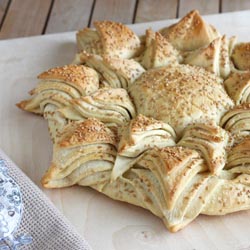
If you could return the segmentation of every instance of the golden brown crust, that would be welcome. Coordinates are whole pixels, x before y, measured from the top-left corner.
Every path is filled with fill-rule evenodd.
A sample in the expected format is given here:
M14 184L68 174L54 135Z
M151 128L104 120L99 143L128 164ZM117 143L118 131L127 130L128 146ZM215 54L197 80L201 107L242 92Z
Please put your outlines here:
M217 38L210 43L207 47L203 47L194 51L192 51L185 56L184 61L185 64L195 65L200 66L217 75L223 77L221 78L226 78L230 73L231 69L230 54L231 56L230 51L231 45L232 47L235 42L236 37L233 37L229 39L226 38L226 36L222 36Z
M63 136L63 139L58 142L59 146L62 147L66 147L75 146L79 144L87 144L91 143L104 142L109 143L113 145L116 145L117 141L117 139L113 132L106 127L103 123L98 120L94 118L90 118L80 123L75 123L74 126L70 125L69 127L69 131L66 131L66 128L61 132Z
M140 41L136 34L126 26L121 23L114 22L110 21L103 21L99 22L95 21L94 24L100 36L100 40L102 41L103 47L103 54L106 55L113 57L126 58L130 58L136 56L140 50L141 46Z
M184 128L191 123L206 123L210 122L218 124L222 115L233 106L233 102L228 96L221 84L221 79L201 68L187 65L178 65L174 66L170 66L165 68L153 69L146 72L130 87L129 92L136 106L137 112L149 117L163 121L173 127L179 136Z
M86 51L82 51L82 52L77 54L75 58L73 63L79 64L83 64L94 69L98 72L100 76L100 80L104 86L109 86L115 88L127 88L131 84L145 72L144 68L136 61L132 59L128 59L116 58L108 56L104 56L102 57L98 55L92 54L87 53Z
M146 48L142 55L140 57L140 61L143 66L147 69L166 66L170 64L175 64L182 60L182 59L178 52L169 42L169 41L158 32L154 32L150 29L149 29L147 30L146 31Z
M238 144L236 145L229 151L228 156L227 164L225 168L228 169L230 169L231 172L236 173L243 173L250 174L250 167L249 169L250 163L250 138L247 138L243 140Z
M142 46L140 40L136 34L126 26L121 23L110 21L97 21L93 23L96 29L96 30L85 28L84 30L77 32L77 38L78 50L81 51L83 50L87 52L104 56L109 56L119 58L131 58L136 56L141 52Z
M140 114L131 120L129 124L127 124L122 133L118 147L118 154L129 157L135 157L147 150L156 146L160 148L168 146L172 146L175 145L176 134L173 128L167 124L163 122L155 120L156 119L146 117Z
M97 74L93 69L80 65L64 65L66 66L53 68L40 74L37 78L44 80L59 80L64 81L75 86L80 89L82 93L87 94L91 94L89 93L93 92L87 89L91 87L91 85L95 85L96 89L99 87L98 75Z
M229 95L234 101L236 105L242 104L245 103L250 102L250 72L248 71L244 72L232 72L228 78L224 81L224 85L226 90Z
M30 91L31 96L32 96L29 100L25 100L17 104L18 107L24 110L35 113L40 114L44 114L44 111L47 105L51 105L57 108L61 108L69 105L69 101L74 98L78 98L86 95L91 93L95 91L99 88L99 78L97 73L93 69L80 65L69 65L50 69L47 71L42 73L37 77L42 80L38 84L34 89Z
M246 103L236 106L227 112L222 118L220 122L220 126L226 130L232 133L234 138L235 142L236 143L249 136L250 134L250 103Z
M159 152L160 157L163 161L165 163L164 167L165 167L167 172L170 173L178 168L190 158L200 158L200 157L197 151L187 148L179 146L180 147L167 147L155 150L156 150L155 157Z
M220 127L218 126L206 124L195 124L187 127L185 130L181 140L178 143L178 145L186 147L197 150L205 160L212 174L219 174L225 165L226 161L226 149L229 138L228 133Z
M232 53L232 59L237 69L244 70L250 70L250 44L249 42L247 43L240 43L235 46Z
M215 28L205 23L197 10L194 10L190 12L177 23L169 27L165 28L160 31L177 49L187 51L194 50L209 44L214 39L220 35Z
M91 187L113 198L131 203L147 209L162 219L170 231L175 232L187 225L200 214L219 215L250 208L250 97L249 72L239 72L233 67L230 58L233 50L232 60L239 69L247 70L249 65L248 44L239 44L235 47L235 38L228 39L224 36L220 37L216 29L204 22L197 11L192 11L179 22L156 33L148 29L145 37L140 40L132 30L122 24L109 21L95 22L96 30L87 28L77 33L77 42L80 50L85 50L76 55L76 64L52 69L38 76L41 81L35 89L30 92L32 96L31 100L21 102L16 106L33 112L43 114L48 121L53 143L53 158L50 168L42 179L43 186L50 188L66 187L77 184ZM223 85L223 79L227 78L231 70L238 73L232 73ZM235 107L233 100L238 104L244 103ZM184 57L184 63L191 65L180 64ZM145 71L141 64L149 70ZM145 44L144 52L140 55Z
M134 106L126 90L121 88L114 89L112 88L102 88L90 95L79 98L72 99L67 107L59 109L55 112L51 113L49 117L47 117L49 121L56 121L49 124L53 131L56 126L61 127L62 124L66 124L72 121L83 121L89 118L95 118L102 122L106 125L111 129L117 130L120 126L130 121L131 118L135 117L136 113Z
M105 64L107 65L118 75L125 78L127 81L129 86L130 83L131 84L142 75L145 71L143 67L136 61L132 59L123 59L107 57L107 56L103 58Z

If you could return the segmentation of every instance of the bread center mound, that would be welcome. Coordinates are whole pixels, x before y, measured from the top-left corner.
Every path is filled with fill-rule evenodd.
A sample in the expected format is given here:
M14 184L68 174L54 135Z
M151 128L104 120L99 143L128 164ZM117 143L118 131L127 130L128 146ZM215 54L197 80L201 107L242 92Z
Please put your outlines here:
M180 135L184 128L188 125L194 123L206 123L219 124L220 119L227 110L234 106L233 102L227 94L222 85L223 81L218 77L202 68L188 65L173 65L175 66L152 69L146 72L133 84L129 87L129 93L133 100L137 110L137 113L163 121L169 124L175 129L177 134Z

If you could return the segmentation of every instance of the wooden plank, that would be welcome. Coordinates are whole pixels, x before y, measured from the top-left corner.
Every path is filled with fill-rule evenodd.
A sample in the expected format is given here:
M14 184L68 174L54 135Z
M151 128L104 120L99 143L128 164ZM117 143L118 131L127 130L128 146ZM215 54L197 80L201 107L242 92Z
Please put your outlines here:
M155 1L147 0L142 0L144 1L139 1L137 10L135 20L136 23L153 21L167 19L176 18L178 2L177 0L167 0L169 1L163 0L153 0Z
M47 27L45 33L52 33L69 31L82 29L84 27L88 26L89 20L91 14L92 6L94 1L92 0L73 0L69 1L61 0L55 0L48 22Z
M250 1L248 0L222 0L222 12L227 12L243 10L250 9Z
M1 23L6 11L9 1L10 0L0 0L0 23Z
M219 13L219 0L212 0L206 1L208 0L180 0L179 5L179 11L178 16L181 17L185 16L187 13L188 12L194 9L197 9L202 15L213 14Z
M121 0L96 0L95 6L93 12L91 23L91 26L93 26L93 22L96 20L111 20L128 24L133 22L134 11L136 3L136 0L125 0L127 1Z
M13 0L10 5L0 33L0 38L3 39L19 37L37 35L42 34L43 30L51 4L51 0L35 0L37 1L31 0Z

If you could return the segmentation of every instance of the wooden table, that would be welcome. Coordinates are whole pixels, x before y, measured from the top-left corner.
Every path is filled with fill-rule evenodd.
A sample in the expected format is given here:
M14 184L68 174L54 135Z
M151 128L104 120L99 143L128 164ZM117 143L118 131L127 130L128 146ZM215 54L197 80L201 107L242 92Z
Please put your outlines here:
M198 9L202 15L250 9L250 0L0 0L0 24L1 30L0 35L0 39L4 39L38 35L52 33L62 32L81 29L86 26L92 26L95 20L113 20L129 24L181 17L187 13L190 9Z

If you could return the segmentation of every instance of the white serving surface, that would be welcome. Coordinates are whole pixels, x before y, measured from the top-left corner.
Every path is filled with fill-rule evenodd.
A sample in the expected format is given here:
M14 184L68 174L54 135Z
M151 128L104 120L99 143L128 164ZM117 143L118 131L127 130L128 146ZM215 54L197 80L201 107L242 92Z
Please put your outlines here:
M125 203L114 201L89 188L79 187L72 187L58 190L43 190L83 236L85 237L95 250L189 250L194 249L199 250L220 249L237 250L250 249L250 211L240 212L225 216L218 217L200 216L192 223L183 230L174 234L169 233L165 228L161 220L145 210ZM36 77L39 73L49 68L66 64L72 61L75 51L75 32L0 41L0 132L0 146L35 183L41 187L40 180L50 163L52 152L52 147L49 137L46 121L39 117L22 111L15 107L15 103L28 97L27 92L35 86L37 82ZM250 11L244 11L217 15L206 16L205 19L219 29L221 33L229 36L236 35L240 41L250 41ZM155 30L173 23L173 19L151 23L130 25L138 34L142 34L146 28L151 27Z

